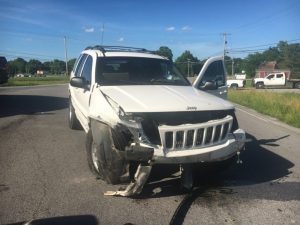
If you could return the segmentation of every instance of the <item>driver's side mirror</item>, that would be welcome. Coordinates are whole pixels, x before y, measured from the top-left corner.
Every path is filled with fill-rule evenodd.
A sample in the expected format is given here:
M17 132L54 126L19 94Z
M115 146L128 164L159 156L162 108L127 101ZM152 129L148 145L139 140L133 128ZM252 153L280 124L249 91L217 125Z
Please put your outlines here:
M213 90L217 89L217 87L216 82L212 81L206 81L204 85L200 87L202 90Z
M89 89L89 85L85 78L81 77L73 77L70 81L70 85L74 87L86 89Z

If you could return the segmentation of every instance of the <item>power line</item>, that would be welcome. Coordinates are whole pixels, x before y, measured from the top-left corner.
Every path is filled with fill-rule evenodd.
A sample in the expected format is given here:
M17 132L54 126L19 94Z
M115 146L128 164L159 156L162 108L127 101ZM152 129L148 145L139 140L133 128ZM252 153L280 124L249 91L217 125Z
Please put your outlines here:
M272 43L260 45L252 46L243 47L235 48L230 49L230 51L241 50L247 49L246 50L259 47L263 47L267 46L276 45L278 44L278 42L276 43ZM292 39L294 40L285 41L288 43L297 42L295 41L300 41L300 39Z
M43 57L51 59L53 58L60 59L64 59L61 57L53 56L40 54L32 53L19 52L15 51L5 50L0 50L0 53L6 55L11 55L19 57L24 56L24 57L29 56Z

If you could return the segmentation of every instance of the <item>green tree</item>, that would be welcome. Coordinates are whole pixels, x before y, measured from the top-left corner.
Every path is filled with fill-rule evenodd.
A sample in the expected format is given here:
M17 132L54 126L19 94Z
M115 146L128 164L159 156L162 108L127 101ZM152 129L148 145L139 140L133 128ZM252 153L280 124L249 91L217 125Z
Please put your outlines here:
M74 59L70 59L68 62L68 67L69 75L72 70L76 61L76 58L72 58Z
M8 62L10 70L10 74L14 75L20 73L25 73L26 71L26 66L27 62L22 58L18 58L14 60Z
M233 75L236 74L242 73L242 71L245 71L245 67L244 60L240 58L232 58L228 56L225 56L225 65L227 72L228 75L231 76L233 72ZM233 68L233 71L232 70Z
M248 55L245 59L245 70L248 77L254 77L257 69L258 69L259 65L265 61L265 59L261 53L255 53Z
M198 58L192 55L193 54L189 51L187 50L181 54L175 61L176 68L177 67L180 71L180 72L186 76L194 76L194 75L199 73L201 68L202 68L203 64L204 63L200 62Z
M284 69L289 69L292 71L291 72L295 78L300 78L300 45L299 43L289 44L286 42L281 41L278 45L278 50L280 54L280 59L278 64L279 68Z
M162 56L166 57L172 61L173 59L173 54L171 49L166 46L161 46L155 53Z
M56 59L52 61L47 61L43 63L43 66L45 70L46 71L51 74L61 74L65 73L65 62L57 59Z
M31 74L35 74L37 71L38 70L42 70L43 68L43 64L38 60L32 59L30 60L29 60L26 66L27 68L27 72Z

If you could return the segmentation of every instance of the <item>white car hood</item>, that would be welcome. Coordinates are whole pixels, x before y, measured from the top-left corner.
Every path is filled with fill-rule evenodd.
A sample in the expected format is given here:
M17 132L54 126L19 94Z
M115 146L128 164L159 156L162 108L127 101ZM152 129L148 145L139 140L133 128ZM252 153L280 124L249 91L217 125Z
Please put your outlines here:
M99 87L102 92L122 107L125 112L160 112L183 111L192 111L215 110L221 110L232 109L235 107L227 101L196 89L190 86L176 86L154 85L148 86L136 85L134 86L105 86Z

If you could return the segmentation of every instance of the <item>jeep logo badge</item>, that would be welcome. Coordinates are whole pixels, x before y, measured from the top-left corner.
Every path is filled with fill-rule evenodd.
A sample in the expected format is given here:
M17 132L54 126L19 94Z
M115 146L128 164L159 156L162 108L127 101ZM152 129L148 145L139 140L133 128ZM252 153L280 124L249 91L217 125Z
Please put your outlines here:
M197 107L195 106L187 106L187 110L194 111L198 110L197 109Z

